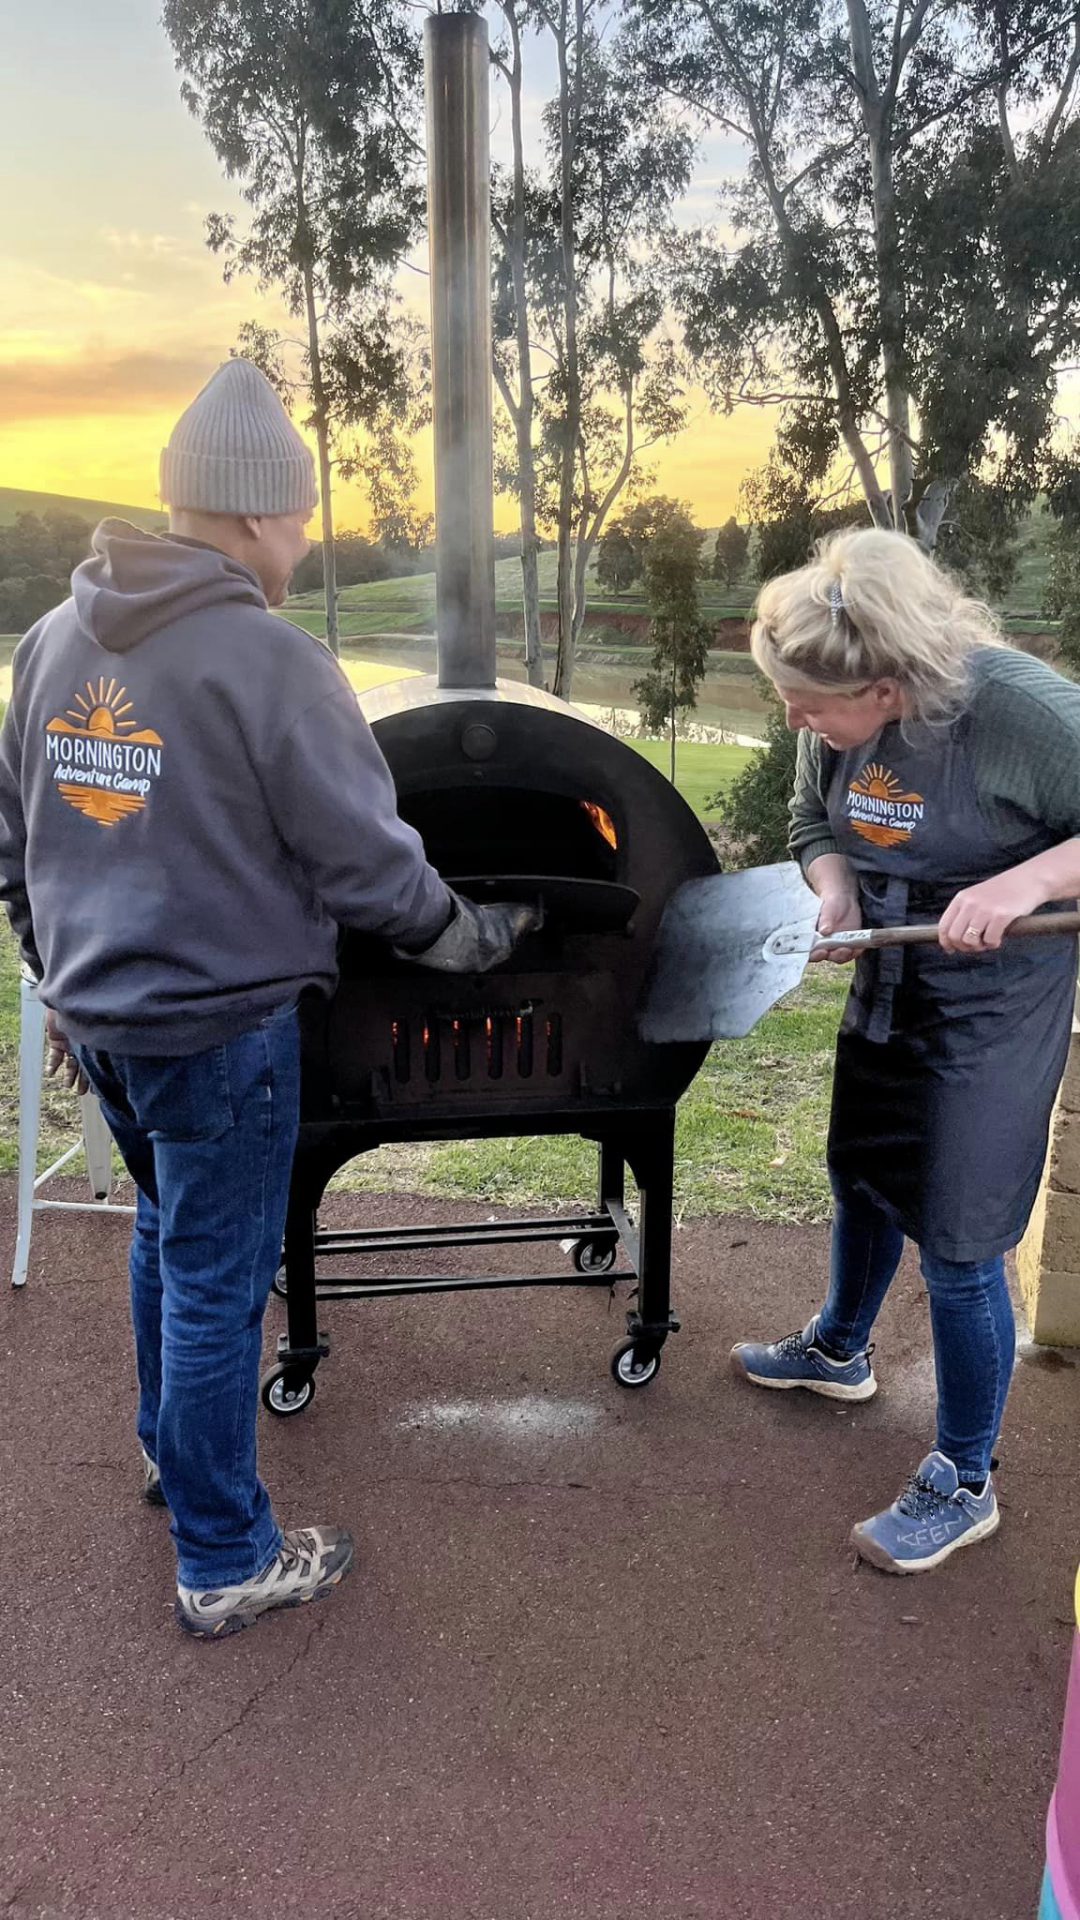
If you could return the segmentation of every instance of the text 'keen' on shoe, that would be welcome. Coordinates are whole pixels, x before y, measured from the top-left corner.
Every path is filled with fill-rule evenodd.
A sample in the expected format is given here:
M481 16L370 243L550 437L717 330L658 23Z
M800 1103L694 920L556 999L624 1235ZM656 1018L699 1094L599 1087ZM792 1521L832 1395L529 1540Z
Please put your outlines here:
M341 1582L352 1566L354 1551L352 1538L347 1531L320 1526L286 1532L278 1552L263 1573L248 1581L215 1589L200 1590L177 1586L176 1618L183 1629L194 1636L217 1639L251 1625L263 1614L276 1608L293 1608L327 1595Z
M844 1360L830 1359L814 1344L818 1323L816 1316L801 1332L789 1335L774 1343L740 1342L732 1348L731 1361L734 1370L753 1384L779 1390L800 1388L831 1399L855 1402L869 1400L877 1391L877 1381L870 1364L871 1347Z
M935 1449L922 1462L897 1500L888 1508L853 1528L851 1540L861 1558L892 1574L913 1574L934 1569L955 1551L989 1536L998 1528L1000 1516L991 1475L978 1493L960 1485L956 1467L945 1455Z

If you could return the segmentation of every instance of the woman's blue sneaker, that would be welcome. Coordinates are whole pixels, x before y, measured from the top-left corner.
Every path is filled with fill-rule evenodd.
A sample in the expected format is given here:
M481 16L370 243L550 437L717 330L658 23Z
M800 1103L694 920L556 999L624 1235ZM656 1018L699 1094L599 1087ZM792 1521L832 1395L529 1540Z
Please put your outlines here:
M816 1315L802 1332L792 1334L774 1343L739 1342L733 1347L731 1357L733 1369L754 1384L775 1389L803 1388L828 1398L847 1401L865 1401L877 1391L877 1382L870 1364L870 1348L845 1360L830 1359L814 1344L819 1320Z
M899 1498L888 1509L855 1526L850 1539L861 1557L889 1573L910 1574L932 1570L959 1548L973 1544L996 1531L1000 1517L990 1474L980 1494L960 1486L956 1466L943 1454L935 1450L925 1458Z

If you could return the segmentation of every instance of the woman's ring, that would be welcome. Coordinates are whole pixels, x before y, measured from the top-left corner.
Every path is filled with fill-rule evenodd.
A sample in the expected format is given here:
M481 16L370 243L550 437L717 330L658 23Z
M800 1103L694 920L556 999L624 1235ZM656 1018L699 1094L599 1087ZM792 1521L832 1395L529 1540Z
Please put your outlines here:
M973 937L978 938L982 938L982 930L973 926L969 926L965 931L963 938L968 939Z

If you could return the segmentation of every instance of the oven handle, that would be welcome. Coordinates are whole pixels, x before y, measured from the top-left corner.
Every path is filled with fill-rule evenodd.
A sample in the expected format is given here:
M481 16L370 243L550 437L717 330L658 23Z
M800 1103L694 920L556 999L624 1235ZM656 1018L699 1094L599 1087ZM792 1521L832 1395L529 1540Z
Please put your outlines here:
M626 931L641 901L637 890L620 883L568 876L506 874L488 875L444 876L449 886L479 904L500 901L538 903L543 909L545 927L563 934L578 934Z

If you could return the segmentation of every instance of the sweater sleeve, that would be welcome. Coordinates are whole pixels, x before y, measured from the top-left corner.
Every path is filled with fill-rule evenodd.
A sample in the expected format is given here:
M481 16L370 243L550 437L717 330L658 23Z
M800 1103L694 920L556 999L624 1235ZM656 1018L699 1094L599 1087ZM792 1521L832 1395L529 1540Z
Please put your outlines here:
M805 875L811 862L822 855L839 851L829 822L826 803L821 740L807 729L802 729L797 737L795 786L789 808L789 844L792 854L799 862Z
M21 792L22 743L14 692L0 731L0 896L19 944L22 958L39 980L43 970L35 943L29 897L26 882L26 829Z
M284 734L266 771L266 791L279 834L337 923L381 935L400 945L417 947L436 938L449 920L453 902L444 882L427 861L420 836L399 817L391 773L350 687L345 682L302 712Z
M973 704L973 765L977 792L984 811L1004 840L1017 836L1017 814L1043 825L1063 840L1080 835L1080 686L1030 656L1003 650L980 683Z

